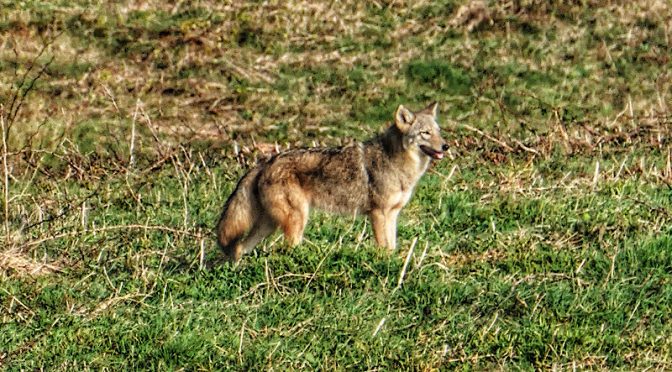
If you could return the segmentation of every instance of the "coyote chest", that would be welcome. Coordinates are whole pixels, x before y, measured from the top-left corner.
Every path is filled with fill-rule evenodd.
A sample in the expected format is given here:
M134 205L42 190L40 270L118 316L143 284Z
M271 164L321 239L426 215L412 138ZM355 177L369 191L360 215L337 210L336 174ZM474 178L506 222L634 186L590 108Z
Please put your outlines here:
M394 249L396 245L396 220L400 211L409 201L416 183L424 173L432 159L441 159L447 148L436 121L436 103L414 114L400 105L395 114L395 122L384 133L368 141L345 147L295 150L277 155L249 171L239 182L234 192L226 203L217 227L218 242L228 256L236 260L279 227L291 246L300 243L307 222L310 209L315 208L341 213L366 215L370 218L376 241L379 245Z

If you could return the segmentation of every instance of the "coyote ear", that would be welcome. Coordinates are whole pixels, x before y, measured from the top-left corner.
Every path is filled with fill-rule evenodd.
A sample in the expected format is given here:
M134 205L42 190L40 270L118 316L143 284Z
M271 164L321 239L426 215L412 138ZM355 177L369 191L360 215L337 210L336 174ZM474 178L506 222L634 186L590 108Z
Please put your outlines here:
M432 116L436 118L438 114L438 103L435 101L431 103L422 111L431 114Z
M395 125L404 133L409 129L415 117L413 113L402 105L400 105L395 112Z

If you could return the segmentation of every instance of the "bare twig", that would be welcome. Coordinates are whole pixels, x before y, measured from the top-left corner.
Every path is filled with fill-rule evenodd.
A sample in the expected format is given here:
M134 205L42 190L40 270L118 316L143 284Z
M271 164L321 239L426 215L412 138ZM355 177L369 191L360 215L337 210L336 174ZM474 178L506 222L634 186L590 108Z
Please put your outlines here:
M382 328L386 320L386 319L384 316L380 321L372 334L372 337L375 337Z
M58 214L52 215L46 218L41 219L38 221L22 228L23 231L27 231L35 227L43 224L52 222L67 215L70 211L76 209L85 208L85 203L92 198L98 195L102 187L102 183L98 188L80 201L74 204L70 200L68 203Z
M7 152L8 154L7 142L6 127L4 118L3 107L0 106L0 123L2 131L2 150L3 172L3 194L4 218L5 242L6 246L9 246L10 240L9 217L9 172L7 164Z
M38 72L28 84L21 94L15 107L12 107L14 111L8 112L7 123L7 131L3 134L9 137L11 127L15 121L16 117L20 111L22 106L25 101L25 97L32 91L36 82L44 73L48 67L53 62L54 58L53 55L42 67ZM14 104L14 99L11 103ZM19 92L17 89L17 94Z
M150 225L131 224L127 225L119 225L94 228L86 231L93 234L119 230L149 230L169 232L177 234L181 234L200 239L208 235L207 234L194 232L186 230L180 230L164 226ZM84 231L71 231L62 233L32 241L23 244L22 248L36 246L49 241L75 236L80 234Z
M401 287L403 283L404 277L411 258L413 254L415 246L416 246L418 239L419 238L415 237L411 244L411 246L409 250L404 264L398 280L397 286L395 290Z
M132 117L131 128L131 134L129 150L130 155L129 156L129 169L135 167L135 155L134 150L135 152L136 130L136 121L139 111L140 100L138 99L136 102L136 106Z
M495 138L488 134L476 128L466 124L461 124L462 127L473 132L477 133L491 141L496 143L508 151L513 151L513 148L504 142Z
M5 134L9 134L12 125L15 119L18 114L27 94L32 90L36 81L43 75L47 67L53 62L54 58L53 55L48 62L44 64L40 70L28 84L22 93L21 89L25 86L26 80L37 63L38 60L48 48L65 30L63 30L43 45L39 52L31 61L29 66L19 80L15 91L13 87L10 91L11 101L8 109L6 112L7 130ZM15 49L15 53L18 59L18 53Z
M0 105L0 125L2 132L2 151L3 173L3 213L4 215L3 222L5 234L5 245L9 246L11 238L10 234L9 217L9 180L10 176L8 162L9 144L11 129L18 115L27 95L33 90L36 82L42 77L46 70L54 59L53 55L27 83L26 82L33 69L37 64L37 61L62 32L49 41L45 43L39 52L32 60L29 66L19 80L15 88L10 89L11 100L8 108Z

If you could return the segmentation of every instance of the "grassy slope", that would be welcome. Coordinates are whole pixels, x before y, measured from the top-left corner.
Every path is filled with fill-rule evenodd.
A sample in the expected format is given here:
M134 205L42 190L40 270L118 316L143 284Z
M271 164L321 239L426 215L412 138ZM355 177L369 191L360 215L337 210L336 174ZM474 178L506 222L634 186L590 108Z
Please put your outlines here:
M10 202L0 276L0 365L12 368L149 368L291 367L356 368L515 367L672 368L672 235L670 231L670 48L671 10L663 0L597 7L576 1L490 3L490 17L470 32L454 18L462 1L391 3L272 2L261 5L199 1L170 5L73 1L19 2L1 1L0 101L7 109L12 91L46 40L60 34L37 62L53 60L26 99L9 135ZM451 145L451 159L437 164L422 181L400 220L400 250L390 256L374 247L365 220L314 214L302 245L289 251L275 236L235 268L227 264L199 271L201 249L215 256L210 230L237 178L271 144L298 146L341 143L346 138L364 138L378 131L400 102L418 108L432 99L441 102L441 118ZM398 288L406 257L416 237L411 261ZM134 163L129 162L132 132Z

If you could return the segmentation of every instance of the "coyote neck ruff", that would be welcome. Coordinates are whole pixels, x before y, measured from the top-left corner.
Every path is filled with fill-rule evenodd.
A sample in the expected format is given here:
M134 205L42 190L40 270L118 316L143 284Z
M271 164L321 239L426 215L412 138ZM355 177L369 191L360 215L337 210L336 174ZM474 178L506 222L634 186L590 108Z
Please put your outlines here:
M217 227L218 243L228 257L236 261L279 227L290 245L300 244L311 207L344 214L366 214L371 220L375 239L378 245L395 250L397 215L409 200L415 186L428 167L431 159L442 159L447 146L440 133L440 128L436 122L437 104L433 103L416 114L401 106L395 111L393 124L382 134L365 142L338 148L320 148L293 150L278 154L259 164L242 177L233 193L226 202Z

